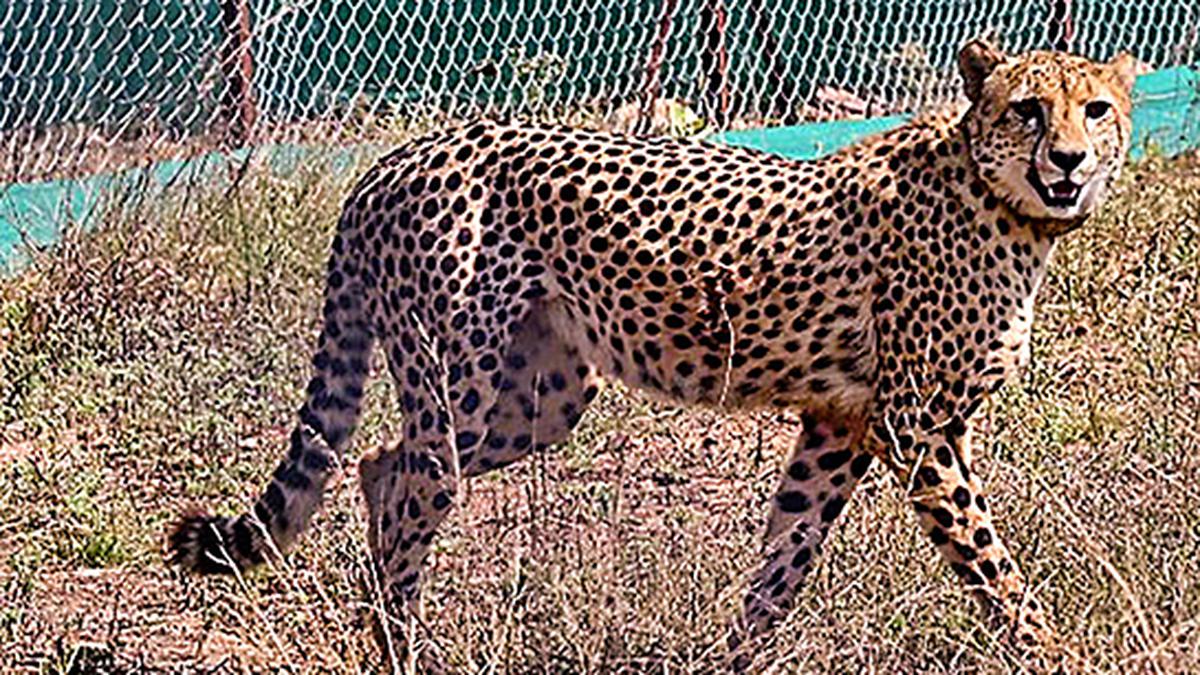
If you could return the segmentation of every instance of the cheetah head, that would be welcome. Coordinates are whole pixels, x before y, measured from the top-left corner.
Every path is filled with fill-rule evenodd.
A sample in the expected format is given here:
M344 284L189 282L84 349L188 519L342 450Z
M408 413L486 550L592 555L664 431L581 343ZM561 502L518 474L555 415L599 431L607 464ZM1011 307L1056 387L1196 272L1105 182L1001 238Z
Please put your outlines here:
M959 63L971 105L964 119L972 156L981 179L1016 212L1041 222L1050 235L1064 232L1078 225L1101 205L1123 166L1130 143L1131 91L1135 77L1135 59L1125 53L1104 64L1064 53L1035 51L1018 56L1008 55L983 42L974 40L960 50Z

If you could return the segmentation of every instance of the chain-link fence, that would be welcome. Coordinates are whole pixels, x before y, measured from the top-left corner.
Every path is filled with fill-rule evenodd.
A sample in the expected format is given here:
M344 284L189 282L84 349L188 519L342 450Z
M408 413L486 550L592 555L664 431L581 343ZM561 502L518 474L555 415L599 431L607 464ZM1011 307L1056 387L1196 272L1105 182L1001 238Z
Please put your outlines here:
M0 9L0 183L89 174L231 145L312 138L331 143L361 138L378 125L407 120L516 112L640 130L687 132L703 121L710 130L911 111L952 97L958 86L952 65L958 45L970 37L987 35L1011 50L1065 46L1098 59L1129 49L1150 69L1200 62L1200 3L1191 0L450 0L3 0Z

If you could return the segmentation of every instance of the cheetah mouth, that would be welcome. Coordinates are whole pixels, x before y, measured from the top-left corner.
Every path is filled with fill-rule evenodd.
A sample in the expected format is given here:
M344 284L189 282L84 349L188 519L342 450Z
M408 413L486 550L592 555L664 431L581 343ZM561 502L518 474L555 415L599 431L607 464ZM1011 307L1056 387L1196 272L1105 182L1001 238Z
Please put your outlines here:
M1066 178L1047 184L1043 182L1037 171L1031 168L1027 175L1027 179L1037 192L1044 203L1049 207L1068 208L1075 206L1078 202L1082 186Z

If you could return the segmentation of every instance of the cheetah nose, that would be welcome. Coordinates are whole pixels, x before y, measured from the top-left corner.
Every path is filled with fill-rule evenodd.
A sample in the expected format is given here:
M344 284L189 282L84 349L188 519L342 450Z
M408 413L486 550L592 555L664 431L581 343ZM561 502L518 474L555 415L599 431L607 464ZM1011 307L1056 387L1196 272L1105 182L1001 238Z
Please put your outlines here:
M1086 152L1065 152L1052 149L1049 153L1049 158L1052 163L1068 174L1082 163L1086 156Z

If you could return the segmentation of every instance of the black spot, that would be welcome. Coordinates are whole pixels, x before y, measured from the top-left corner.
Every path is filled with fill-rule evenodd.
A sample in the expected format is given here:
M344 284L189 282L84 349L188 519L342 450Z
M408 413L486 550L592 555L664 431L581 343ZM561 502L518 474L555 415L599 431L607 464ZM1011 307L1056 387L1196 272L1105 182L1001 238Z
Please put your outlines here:
M977 548L981 549L985 548L991 544L993 540L990 531L985 528L980 528L975 531L973 538L975 544Z
M274 474L275 480L292 490L301 491L305 491L311 488L311 482L308 477L297 468L293 463L285 461L278 466Z
M432 501L434 508L440 511L446 509L452 501L446 491L439 491L434 497Z
M994 563L990 560L984 560L980 565L980 569L985 577L990 580L994 580L997 576L998 572Z
M787 472L792 479L798 481L805 481L811 478L811 471L807 464L801 461L796 461L790 465Z
M820 468L826 471L830 471L838 468L844 465L852 457L852 452L848 449L824 454L819 457L817 463Z
M952 527L954 520L950 512L943 508L939 507L933 509L931 513L932 517L944 528L948 528Z
M965 488L960 486L955 489L952 497L955 504L960 508L965 508L970 505L971 499L970 492Z
M938 486L942 481L936 470L927 466L920 469L918 472L919 477L923 480L926 485L931 486Z
M862 453L855 457L851 463L850 470L852 474L855 478L862 478L868 470L872 462L872 456L866 453Z
M810 500L804 493L797 491L788 491L779 493L776 498L778 504L781 510L790 513L800 513L808 510L812 505Z
M840 495L835 495L826 503L822 509L821 517L824 522L831 522L835 520L841 512L846 502L844 498Z
M978 556L977 552L969 546L956 541L953 544L956 551L963 560L970 561L975 560Z
M959 563L951 563L951 567L966 584L973 586L983 585L984 581L980 576L966 565Z
M478 408L480 401L480 397L478 391L471 387L464 396L461 403L461 407L464 413L471 414Z
M950 469L953 465L953 458L950 449L944 445L940 445L935 452L935 456L940 465Z

